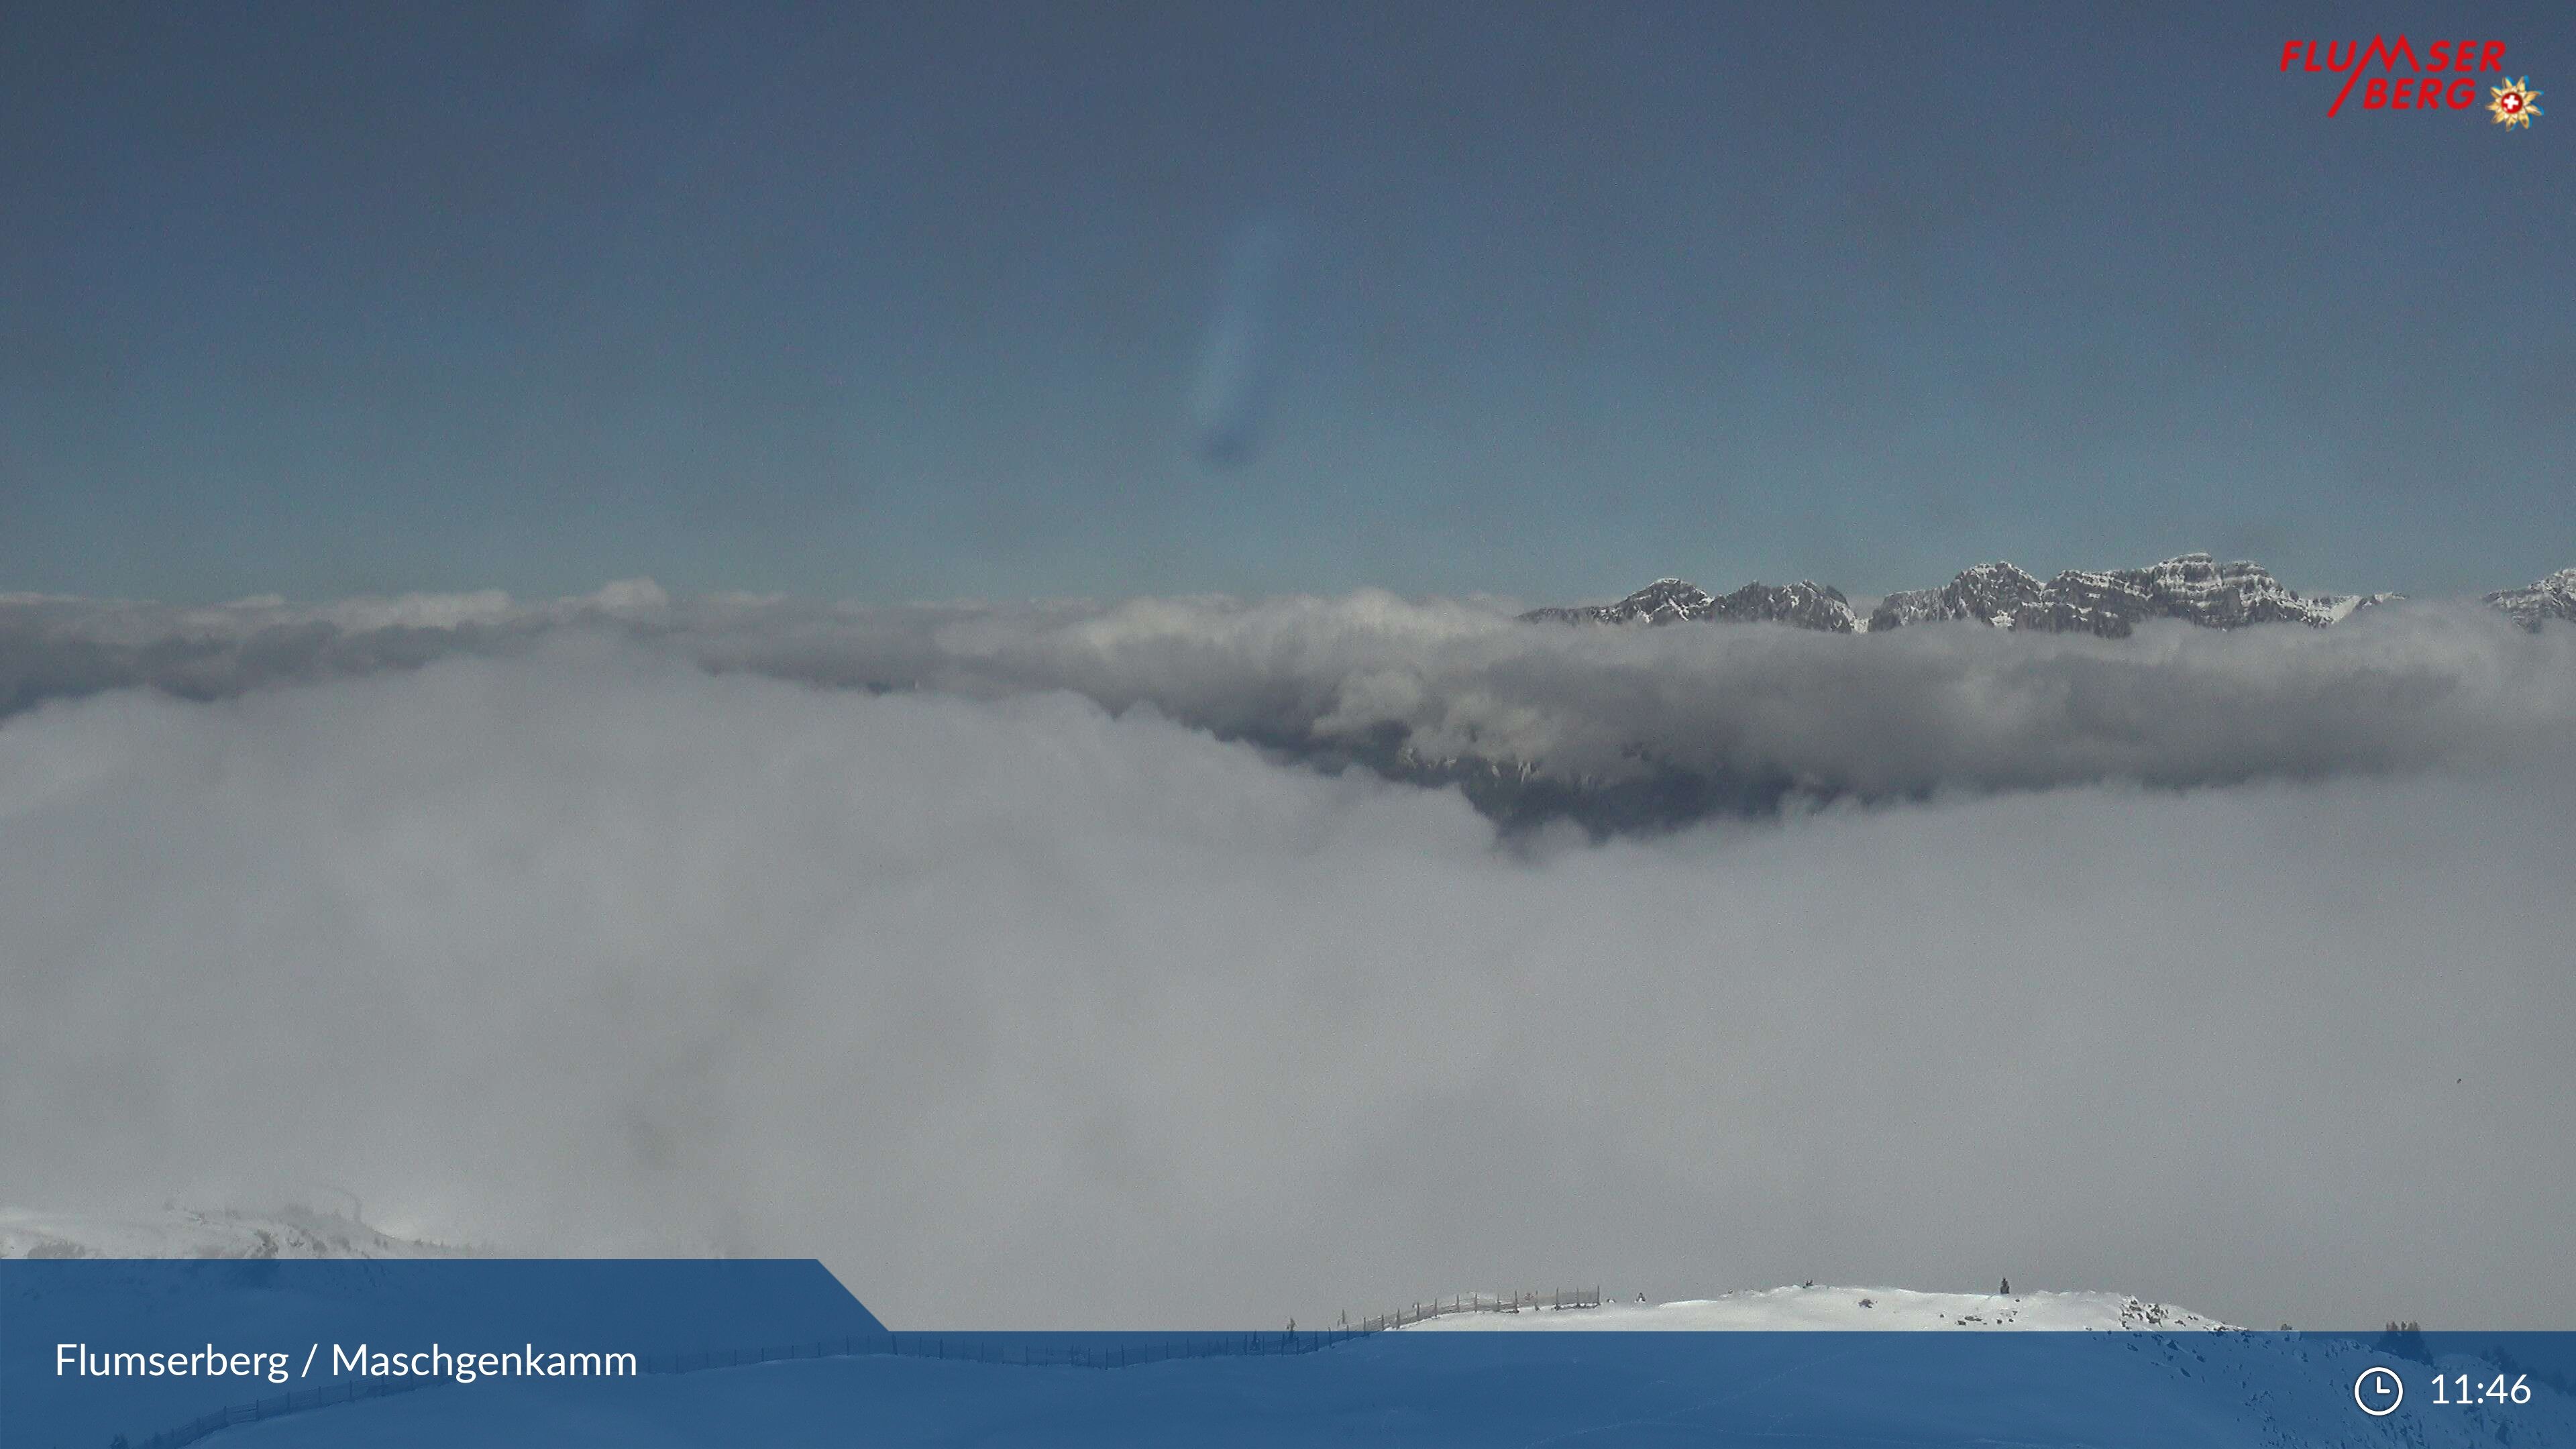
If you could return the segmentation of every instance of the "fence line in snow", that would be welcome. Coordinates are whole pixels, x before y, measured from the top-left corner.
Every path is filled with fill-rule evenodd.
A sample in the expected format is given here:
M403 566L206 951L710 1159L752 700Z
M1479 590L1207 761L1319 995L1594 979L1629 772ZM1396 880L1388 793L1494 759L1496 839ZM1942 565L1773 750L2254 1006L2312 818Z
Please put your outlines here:
M1114 1369L1196 1358L1302 1355L1381 1332L1456 1314L1537 1312L1599 1307L1602 1293L1597 1288L1495 1295L1468 1294L1427 1302L1326 1329L1245 1333L1204 1332L1104 1344L1013 1342L1009 1333L896 1333L849 1335L788 1345L637 1356L640 1374L659 1376L822 1358L893 1356L1017 1366ZM222 1429L306 1411L403 1393L447 1382L431 1378L357 1380L228 1406L135 1442L117 1434L109 1449L183 1449Z

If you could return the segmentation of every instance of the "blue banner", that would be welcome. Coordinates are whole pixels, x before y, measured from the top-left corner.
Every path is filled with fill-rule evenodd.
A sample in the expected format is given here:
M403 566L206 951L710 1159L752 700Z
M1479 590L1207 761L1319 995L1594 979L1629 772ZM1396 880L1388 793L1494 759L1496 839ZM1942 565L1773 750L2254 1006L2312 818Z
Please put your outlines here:
M2576 1445L2576 1334L2159 1332L1451 1332L1032 1333L890 1331L814 1262L470 1261L372 1262L0 1262L0 1449L163 1449L210 1440L225 1446L708 1446L972 1443L977 1445L1458 1444L2137 1445Z

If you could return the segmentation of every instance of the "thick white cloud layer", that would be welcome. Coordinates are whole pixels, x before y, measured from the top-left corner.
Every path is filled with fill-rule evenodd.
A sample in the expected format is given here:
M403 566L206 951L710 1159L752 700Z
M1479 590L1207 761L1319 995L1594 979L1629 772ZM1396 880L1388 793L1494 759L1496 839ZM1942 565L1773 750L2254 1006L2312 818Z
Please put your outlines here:
M1482 1285L1582 1282L1671 1296L1787 1280L2123 1287L2253 1322L2565 1326L2576 1078L2567 836L2576 808L2563 643L2436 612L2383 629L2076 641L1814 639L1769 629L1529 639L1476 608L1364 599L1244 608L1178 603L1101 613L822 616L651 620L623 641L532 630L500 653L195 703L125 691L24 711L0 729L0 1201L47 1206L357 1194L388 1224L527 1250L817 1253L897 1325L1266 1324ZM1456 795L1287 765L1179 722L1404 720L1420 734L1491 720L1562 755L1633 705L1673 748L1756 749L1962 793L1597 845L1550 832L1506 843ZM2195 760L2234 788L2172 791L2102 783L1977 797L1944 771L2041 786ZM898 693L814 688L765 673L865 682L865 665L908 659Z

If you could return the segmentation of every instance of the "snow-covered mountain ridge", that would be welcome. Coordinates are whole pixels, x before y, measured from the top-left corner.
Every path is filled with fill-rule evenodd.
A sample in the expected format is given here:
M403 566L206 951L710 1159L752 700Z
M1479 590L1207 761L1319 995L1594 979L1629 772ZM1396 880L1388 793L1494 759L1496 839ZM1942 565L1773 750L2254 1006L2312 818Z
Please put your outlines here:
M1890 593L1863 620L1840 589L1810 581L1778 586L1754 583L1719 597L1680 579L1664 578L1611 605L1536 608L1519 616L1528 622L1658 624L1692 621L1778 622L1826 633L1879 633L1923 623L1967 621L2022 631L2125 637L2140 623L2167 618L2222 630L2272 622L2326 627L2368 607L2403 597L2395 594L2302 595L2285 587L2267 568L2249 561L2219 562L2206 553L2188 553L2144 567L2103 571L2067 570L2044 582L2007 561L1980 564L1962 571L1944 586ZM2545 619L2576 621L2576 568L2524 588L2489 594L2485 600L2528 628L2538 629Z
M1776 586L1755 582L1724 596L1714 596L1682 580L1667 577L1613 604L1589 607L1541 608L1521 616L1534 621L1662 624L1711 619L1729 622L1779 622L1827 632L1851 633L1862 627L1846 596L1837 589L1810 581Z
M1957 1330L2103 1330L2218 1331L2232 1326L2205 1315L2112 1292L1949 1293L1887 1288L1793 1285L1660 1303L1610 1301L1596 1306L1558 1310L1534 1304L1514 1312L1485 1311L1436 1314L1397 1331L1604 1330L1610 1331ZM477 1256L477 1250L392 1235L343 1214L291 1207L260 1213L171 1209L148 1214L92 1215L0 1209L0 1259L379 1259Z
M2538 630L2545 619L2576 623L2576 567L2557 572L2525 588L2501 591L2486 596L2486 602L2502 610L2527 628Z
M1958 1330L2215 1332L2235 1326L2205 1315L2112 1292L2038 1292L2023 1294L1942 1293L1886 1288L1793 1285L1773 1289L1732 1292L1717 1298L1655 1303L1610 1301L1596 1307L1445 1314L1407 1325L1399 1331L1899 1331Z
M155 1214L104 1216L0 1210L0 1259L377 1259L475 1256L475 1250L393 1236L348 1216L299 1208L256 1214L171 1209Z

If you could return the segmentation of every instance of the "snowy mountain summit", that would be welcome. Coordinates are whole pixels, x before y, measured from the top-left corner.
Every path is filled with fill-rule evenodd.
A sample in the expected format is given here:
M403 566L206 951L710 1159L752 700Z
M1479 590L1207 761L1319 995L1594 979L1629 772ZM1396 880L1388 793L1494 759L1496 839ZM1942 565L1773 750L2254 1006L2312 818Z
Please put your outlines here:
M2003 629L2125 637L2150 620L2178 620L2221 630L2275 622L2327 627L2362 609L2402 598L2397 594L2303 595L2284 586L2266 567L2249 561L2219 562L2207 553L2187 553L2144 567L2102 571L2066 570L2046 582L2008 562L1983 563L1962 571L1943 586L1890 593L1862 620L1839 589L1809 581L1779 586L1755 583L1721 597L1669 577L1610 605L1536 608L1519 617L1535 622L1661 625L1688 621L1775 622L1831 633L1877 633L1926 623L1972 621ZM2576 621L2576 568L2523 588L2488 595L2486 601L2533 630L2545 620Z
M2126 637L2138 623L2153 619L2178 619L2206 627L2233 628L2266 623L2294 623L2324 628L2362 607L2386 601L2391 595L2305 597L2284 587L2268 570L2252 562L2217 563L2210 555L2194 552L2142 568L2098 572L2068 570L2044 584L2009 563L1985 564L1962 572L1943 588L1890 594L1873 613L1869 626L1872 633L1925 621L1973 619L1997 627L2046 632L2084 632L2106 637Z
M1609 1301L1597 1307L1441 1314L1407 1326L1401 1331L1872 1331L1961 1330L2215 1332L2234 1327L2209 1316L2110 1292L2038 1292L2014 1295L1928 1292L1886 1288L1791 1286L1731 1293L1717 1298L1655 1303Z
M1810 581L1778 586L1754 582L1725 596L1714 596L1683 580L1666 577L1617 602L1601 606L1541 608L1522 615L1523 619L1569 623L1660 624L1698 620L1733 622L1779 622L1826 632L1849 633L1858 631L1861 625L1847 598L1837 589Z
M2546 619L2576 623L2576 568L2570 568L2551 575L2525 588L2501 591L2486 596L2486 602L2500 609L2526 628L2537 631Z

